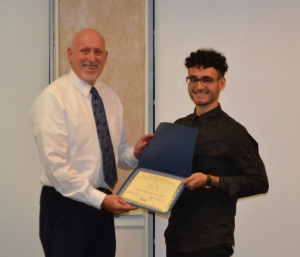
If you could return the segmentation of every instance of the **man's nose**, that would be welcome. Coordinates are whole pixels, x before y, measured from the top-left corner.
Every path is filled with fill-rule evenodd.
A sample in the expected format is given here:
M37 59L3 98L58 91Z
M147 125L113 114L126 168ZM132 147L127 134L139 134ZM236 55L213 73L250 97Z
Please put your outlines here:
M196 84L195 88L200 89L206 88L202 85L202 83L199 79L197 82L197 86Z
M90 51L89 55L88 56L88 60L92 62L96 61L95 60L95 55L94 51Z

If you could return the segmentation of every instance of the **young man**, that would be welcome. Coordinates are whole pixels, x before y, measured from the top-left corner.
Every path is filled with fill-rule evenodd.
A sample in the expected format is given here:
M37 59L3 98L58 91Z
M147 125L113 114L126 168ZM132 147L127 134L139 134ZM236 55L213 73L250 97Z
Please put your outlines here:
M211 49L201 49L191 53L184 63L188 69L188 75L186 79L190 96L196 106L193 113L176 121L177 124L198 128L198 134L194 150L192 175L183 181L186 187L172 210L168 226L165 232L168 257L229 257L233 253L236 204L239 198L267 192L269 185L264 165L258 153L258 145L244 127L226 114L221 108L219 101L220 91L225 88L226 80L224 76L228 68L225 56Z
M136 166L141 153L152 134L141 137L134 149L126 144L126 134L123 125L123 107L117 95L107 86L97 80L104 68L108 54L105 47L105 41L101 34L95 30L90 28L81 30L75 34L72 43L67 52L71 68L69 74L62 76L51 84L39 95L32 108L31 115L34 127L34 134L41 160L41 181L43 185L40 204L40 237L46 257L82 257L93 256L114 257L116 248L114 224L114 215L125 213L136 208L126 203L121 197L111 194L109 188L113 188L117 179L116 164L124 168L132 168Z

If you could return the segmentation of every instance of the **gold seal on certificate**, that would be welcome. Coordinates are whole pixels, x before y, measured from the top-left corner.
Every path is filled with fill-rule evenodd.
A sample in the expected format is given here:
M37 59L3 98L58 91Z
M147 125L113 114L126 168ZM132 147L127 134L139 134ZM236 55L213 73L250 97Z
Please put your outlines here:
M125 200L131 203L136 204L145 208L153 209L159 212L164 213L168 211L175 198L177 194L180 189L180 185L182 185L181 180L163 175L148 172L142 169L137 172L137 173L131 182L121 195Z

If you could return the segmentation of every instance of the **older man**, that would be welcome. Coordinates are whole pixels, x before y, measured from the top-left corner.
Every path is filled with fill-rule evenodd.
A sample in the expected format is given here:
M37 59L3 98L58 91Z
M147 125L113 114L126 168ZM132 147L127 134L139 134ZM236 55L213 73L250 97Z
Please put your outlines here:
M114 216L136 209L118 196L112 194L109 188L113 188L117 179L116 164L124 168L134 168L144 147L153 134L142 136L134 148L126 144L126 134L123 124L123 107L117 95L107 86L97 80L104 68L108 54L105 47L105 41L102 35L94 29L87 28L76 33L67 53L71 68L69 74L62 76L50 85L38 96L31 110L31 115L34 128L34 134L41 161L41 174L40 178L43 185L40 204L40 237L46 257L56 257L69 256L76 257L97 256L110 257L115 256L115 246Z

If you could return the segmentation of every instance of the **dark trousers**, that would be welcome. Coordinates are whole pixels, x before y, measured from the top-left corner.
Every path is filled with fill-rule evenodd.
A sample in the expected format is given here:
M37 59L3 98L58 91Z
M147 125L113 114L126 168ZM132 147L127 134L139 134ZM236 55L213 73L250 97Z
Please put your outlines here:
M233 254L233 250L231 245L229 244L221 244L219 245L218 245L206 248L199 251L193 252L177 252L167 248L167 257L229 257Z
M63 196L53 188L44 186L42 189L40 203L40 237L44 252L46 257L115 257L116 245L114 223L114 216L110 213L103 209L99 210L95 208ZM112 194L109 190L106 194Z

